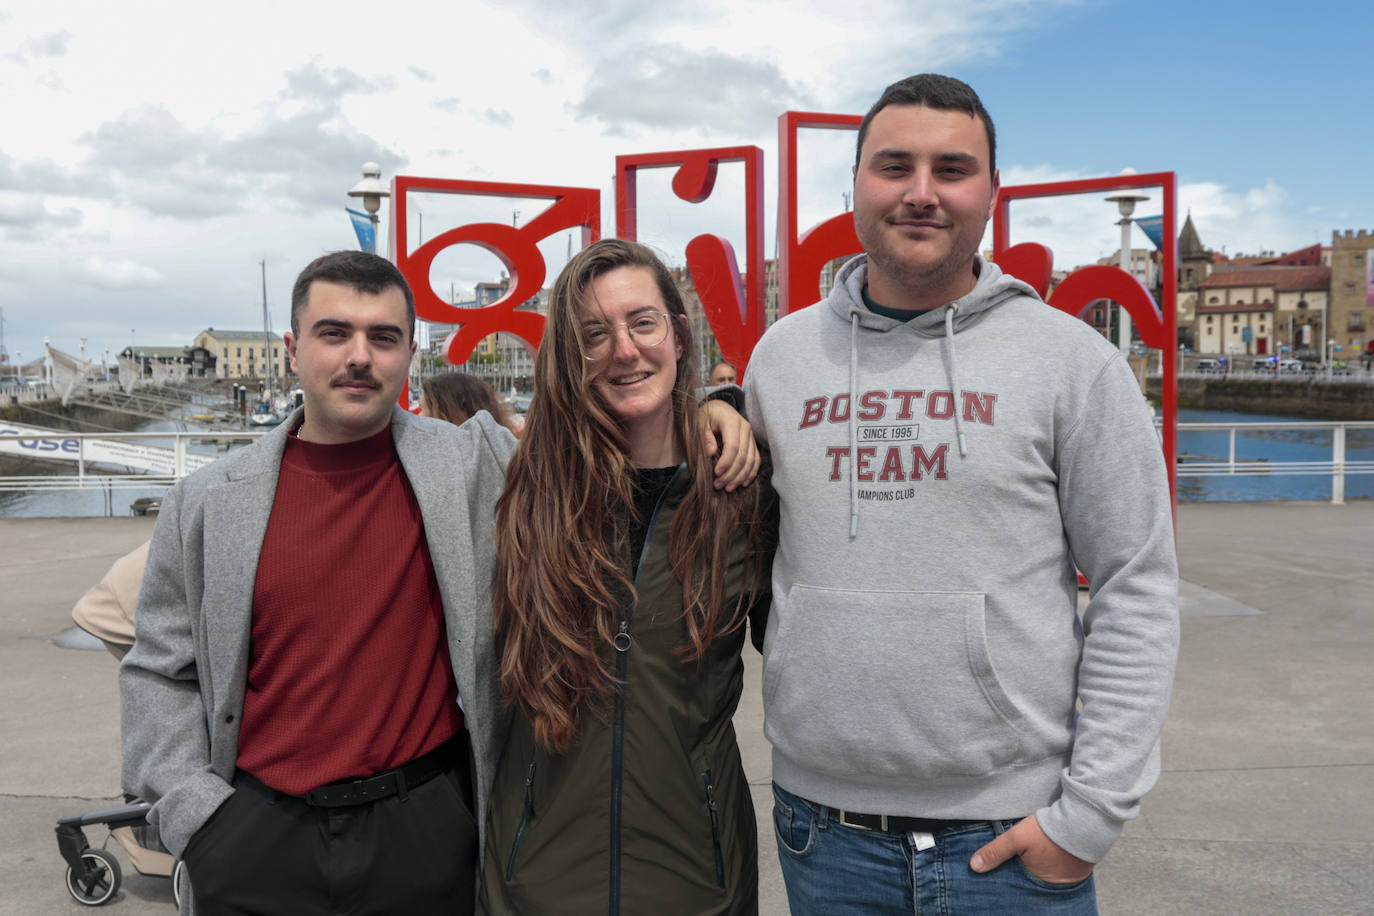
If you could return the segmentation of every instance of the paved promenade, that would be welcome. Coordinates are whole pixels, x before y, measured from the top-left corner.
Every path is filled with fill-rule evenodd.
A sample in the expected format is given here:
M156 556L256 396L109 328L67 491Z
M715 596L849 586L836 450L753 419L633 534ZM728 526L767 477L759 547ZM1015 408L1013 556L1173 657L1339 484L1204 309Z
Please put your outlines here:
M1183 645L1159 784L1097 874L1102 913L1206 916L1374 913L1374 614L1374 502L1340 506L1319 503L1183 505L1179 509ZM90 912L68 898L53 830L57 818L107 807L118 794L118 704L114 661L107 653L60 647L49 638L69 628L72 603L118 557L151 535L151 519L0 519L0 824L0 913L33 916ZM752 656L738 730L760 817L764 916L787 913L771 832L768 748L761 734L757 657ZM169 881L137 875L119 850L126 883L109 912L131 916L173 913ZM88 839L100 846L104 834L91 828Z

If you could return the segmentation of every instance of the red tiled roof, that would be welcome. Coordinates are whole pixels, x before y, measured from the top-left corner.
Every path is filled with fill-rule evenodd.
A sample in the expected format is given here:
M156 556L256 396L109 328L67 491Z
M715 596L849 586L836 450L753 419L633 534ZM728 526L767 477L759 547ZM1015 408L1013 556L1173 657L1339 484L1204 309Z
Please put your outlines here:
M1283 254L1276 259L1276 265L1321 266L1322 245L1318 243L1308 247Z
M1276 292L1289 291L1320 290L1329 288L1331 268L1324 266L1217 266L1208 277L1199 284L1203 288L1224 288L1272 286Z

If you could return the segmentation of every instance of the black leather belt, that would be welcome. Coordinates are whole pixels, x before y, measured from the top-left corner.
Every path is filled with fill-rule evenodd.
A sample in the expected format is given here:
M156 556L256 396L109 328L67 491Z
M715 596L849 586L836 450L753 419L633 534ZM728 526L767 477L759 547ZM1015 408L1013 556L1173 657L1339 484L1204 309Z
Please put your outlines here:
M912 817L864 814L836 809L835 813L838 821L843 825L865 830L899 834L914 833L939 834L947 829L985 823L978 820L947 820Z
M398 768L382 772L368 778L340 781L313 789L298 797L314 807L332 808L365 804L398 795L405 796L408 791L453 768L457 760L457 755L463 746L459 735L434 750Z

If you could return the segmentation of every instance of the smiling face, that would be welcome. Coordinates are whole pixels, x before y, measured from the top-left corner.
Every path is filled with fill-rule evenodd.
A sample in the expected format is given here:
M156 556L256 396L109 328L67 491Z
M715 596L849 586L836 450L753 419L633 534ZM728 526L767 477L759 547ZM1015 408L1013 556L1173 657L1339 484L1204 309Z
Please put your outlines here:
M910 105L888 105L872 118L854 175L854 221L859 240L869 255L869 294L881 304L892 308L925 309L945 304L969 292L977 282L971 267L995 201L998 184L997 173L989 169L990 152L985 127L972 113Z
M638 466L665 466L676 462L662 455L676 452L672 395L677 379L677 363L683 348L672 317L667 318L666 336L653 346L638 344L628 329L638 319L669 312L651 270L641 267L619 267L596 277L589 285L579 313L583 342L599 333L610 332L606 351L590 363L593 390L602 398L610 412L622 423L631 444L632 458Z
M356 441L378 433L387 426L394 405L407 378L414 342L410 340L405 296L398 287L387 287L378 294L363 293L345 284L316 280L311 284L308 299L299 316L299 337L289 331L285 336L293 369L298 373L304 394L305 419L298 436L309 441L333 444Z

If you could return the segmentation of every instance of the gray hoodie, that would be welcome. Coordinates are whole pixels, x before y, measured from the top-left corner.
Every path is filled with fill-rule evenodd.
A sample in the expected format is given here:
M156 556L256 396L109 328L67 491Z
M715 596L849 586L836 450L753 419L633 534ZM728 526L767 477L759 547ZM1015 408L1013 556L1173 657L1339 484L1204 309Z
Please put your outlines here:
M1051 840L1082 859L1099 861L1159 773L1158 740L1166 714L1178 645L1177 570L1165 466L1149 412L1121 354L1087 325L1042 303L1031 288L980 258L978 284L968 295L905 323L874 314L861 304L867 257L847 262L827 300L777 321L754 350L744 382L751 422L771 451L782 516L764 668L765 731L774 748L774 779L787 790L828 806L866 813L958 819L1017 818L1034 812ZM1075 563L1091 583L1089 607L1078 616Z

